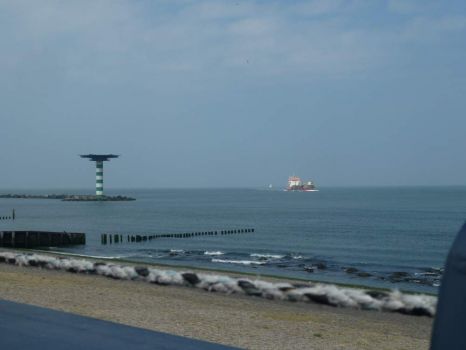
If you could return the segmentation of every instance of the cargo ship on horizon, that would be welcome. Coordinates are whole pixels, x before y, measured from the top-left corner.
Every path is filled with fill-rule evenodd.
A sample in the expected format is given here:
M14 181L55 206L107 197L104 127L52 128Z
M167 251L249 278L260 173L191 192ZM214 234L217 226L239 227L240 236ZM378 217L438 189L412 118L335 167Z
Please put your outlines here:
M317 192L318 190L315 186L313 182L314 181L307 181L303 183L299 177L295 176L290 176L288 179L288 185L285 189L285 191L291 191L312 192Z

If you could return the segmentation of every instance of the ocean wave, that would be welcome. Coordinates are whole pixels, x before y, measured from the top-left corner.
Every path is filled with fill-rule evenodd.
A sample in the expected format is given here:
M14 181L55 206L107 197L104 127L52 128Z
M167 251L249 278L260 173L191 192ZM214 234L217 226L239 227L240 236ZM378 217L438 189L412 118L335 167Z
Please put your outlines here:
M225 253L221 251L205 251L204 254L205 255L215 256L224 255Z
M233 260L219 259L215 259L215 258L211 260L211 262L222 263L238 264L245 265L263 265L266 263L262 261L240 260Z
M49 253L72 256L79 257L89 258L94 259L104 259L109 260L116 259L120 259L129 258L133 256L131 255L123 255L109 256L93 255L74 253L69 253L67 252L64 254L63 251L57 251L52 250L48 251L44 251L44 252ZM37 250L40 251L42 250Z
M291 255L291 258L295 260L299 260L303 259L303 256L299 255Z
M262 258L282 259L283 257L284 259L285 255L271 254L265 254L254 253L250 254L251 257Z

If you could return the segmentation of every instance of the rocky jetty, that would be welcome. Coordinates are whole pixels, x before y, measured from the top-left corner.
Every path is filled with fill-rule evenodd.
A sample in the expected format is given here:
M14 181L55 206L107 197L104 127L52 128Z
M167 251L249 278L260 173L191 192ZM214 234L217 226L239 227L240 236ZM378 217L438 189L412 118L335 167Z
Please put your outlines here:
M58 199L62 200L67 197L70 195L60 194L54 194L42 195L36 194L38 195L28 194L2 194L1 193L0 198L15 199Z
M117 195L119 196L106 196L86 195L71 195L61 199L64 201L131 201L135 200L135 198L123 196Z
M39 195L31 194L1 194L0 198L13 199L52 199L66 201L130 201L135 200L135 198L124 196L107 196L85 195L80 195L58 194Z

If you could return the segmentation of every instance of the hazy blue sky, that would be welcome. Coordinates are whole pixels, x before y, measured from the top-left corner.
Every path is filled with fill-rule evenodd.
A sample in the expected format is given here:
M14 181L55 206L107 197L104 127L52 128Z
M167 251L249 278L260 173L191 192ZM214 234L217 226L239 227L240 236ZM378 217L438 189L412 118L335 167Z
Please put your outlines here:
M108 152L122 154L120 159L106 163L106 187L179 187L284 185L291 174L314 179L318 185L435 185L466 184L466 1L357 0L273 1L175 1L124 0L28 1L0 1L0 188L71 187L92 187L94 182L94 163L78 158L78 154Z

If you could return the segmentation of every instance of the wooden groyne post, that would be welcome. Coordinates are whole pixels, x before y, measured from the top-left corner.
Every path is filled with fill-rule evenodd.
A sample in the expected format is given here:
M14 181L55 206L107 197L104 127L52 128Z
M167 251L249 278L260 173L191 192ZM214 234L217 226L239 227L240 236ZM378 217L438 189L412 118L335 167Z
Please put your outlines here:
M127 243L142 242L151 241L155 239L166 238L187 238L203 236L209 236L228 235L233 234L254 233L256 229L252 228L248 228L244 229L207 231L199 232L179 233L157 234L140 235L140 234L127 235L126 240ZM108 244L120 244L125 242L123 235L119 234L101 234L101 244L105 245Z
M10 216L0 216L0 220L15 220L16 216L15 209L12 209L12 212Z
M86 237L84 233L59 232L39 231L0 231L0 247L23 248L48 247L52 247L74 245L81 245L86 243Z

